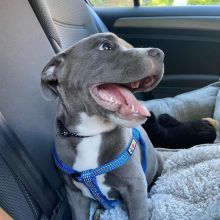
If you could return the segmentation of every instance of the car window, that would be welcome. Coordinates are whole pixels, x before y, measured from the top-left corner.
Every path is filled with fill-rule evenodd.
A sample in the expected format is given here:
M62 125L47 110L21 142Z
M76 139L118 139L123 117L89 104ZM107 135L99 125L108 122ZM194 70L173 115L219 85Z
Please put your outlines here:
M196 5L218 5L220 4L220 0L140 0L140 5L145 6L179 6Z
M90 1L92 4L93 5L97 7L127 7L134 6L133 0L90 0Z
M139 0L140 7L141 6L174 6L201 5L220 5L220 0ZM134 6L134 0L90 0L91 3L96 7L125 7Z

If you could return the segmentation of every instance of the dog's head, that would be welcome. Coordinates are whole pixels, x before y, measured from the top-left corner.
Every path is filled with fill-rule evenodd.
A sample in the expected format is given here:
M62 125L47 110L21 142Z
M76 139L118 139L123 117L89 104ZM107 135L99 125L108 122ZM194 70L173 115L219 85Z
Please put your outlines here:
M50 99L54 97L59 97L64 108L70 115L76 113L76 111L83 111L90 115L96 115L101 116L119 125L128 127L132 127L144 122L150 114L146 108L139 103L132 92L145 91L149 91L155 87L162 78L164 69L163 62L164 54L160 49L154 48L134 48L129 44L112 33L94 34L93 35L80 41L67 50L59 54L51 59L42 72L42 89L44 96Z

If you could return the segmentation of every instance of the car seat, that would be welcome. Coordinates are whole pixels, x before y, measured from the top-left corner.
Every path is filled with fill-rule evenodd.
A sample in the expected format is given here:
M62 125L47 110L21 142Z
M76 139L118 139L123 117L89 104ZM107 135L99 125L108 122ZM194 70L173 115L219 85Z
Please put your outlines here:
M48 38L52 44L56 52L60 49L65 49L83 38L95 33L102 32L107 32L108 30L106 26L92 8L92 7L82 0L73 1L71 0L35 0L29 0L32 7ZM56 47L60 47L59 49Z
M8 124L14 131L22 143L39 171L47 180L44 184L48 183L56 194L56 204L49 216L45 216L37 203L36 198L32 198L23 184L17 184L20 180L17 176L16 170L13 171L0 152L0 206L15 219L29 220L36 219L51 219L57 208L63 188L62 183L53 163L51 156L51 151L54 145L53 138L53 124L55 116L56 106L56 102L47 102L43 100L39 92L41 72L44 66L55 53L28 1L23 0L19 1L15 0L2 0L0 3L0 48L1 52L0 63L1 68L0 75L0 111L6 119ZM7 145L2 146L4 143L0 141L1 148ZM62 194L62 199L66 196ZM69 210L64 211L69 213Z
M19 180L18 169L15 173L3 157L3 152L0 152L0 169L2 174L0 177L0 206L4 209L15 219L29 220L34 219L62 219L64 215L68 220L70 211L68 205L61 215L56 215L57 208L60 204L60 200L66 201L61 180L54 166L51 156L51 151L53 147L53 122L55 117L56 101L48 103L42 99L39 91L41 71L43 67L54 54L76 42L84 37L94 33L107 31L106 27L90 6L83 1L33 0L26 1L6 0L0 1L0 23L1 39L0 48L2 53L0 61L1 69L0 94L0 111L4 116L7 122L1 119L1 124L6 124L13 129L19 140L15 145L22 151L23 147L29 158L29 163L33 162L33 166L36 166L36 170L46 178L42 180L45 187L49 185L55 193L54 200L50 202L54 205L54 210L46 216L36 200L23 183L19 184ZM1 138L0 144L3 150L6 145Z

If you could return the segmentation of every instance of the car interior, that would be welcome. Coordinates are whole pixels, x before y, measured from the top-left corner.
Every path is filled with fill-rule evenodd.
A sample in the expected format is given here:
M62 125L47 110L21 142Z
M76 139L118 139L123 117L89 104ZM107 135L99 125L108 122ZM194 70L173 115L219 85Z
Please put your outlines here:
M54 143L53 138L53 127L56 109L56 101L46 102L40 95L40 82L41 72L46 63L57 53L75 43L83 38L95 33L110 31L129 42L135 47L159 47L165 52L165 76L159 85L151 92L137 95L139 99L144 100L174 96L178 94L199 88L219 80L220 22L220 6L150 7L142 7L138 6L130 7L93 7L88 1L78 0L0 0L0 49L1 53L0 60L1 73L0 84L0 100L1 124L6 127L6 131L1 131L0 140L0 206L15 219L27 220L36 219L71 219L70 213L61 179L54 165L51 155ZM32 174L27 173L20 177L13 169L24 170L22 166L27 167ZM18 161L12 160L20 154L24 156L22 164ZM16 154L4 151L5 146L11 146ZM5 154L10 154L9 159L5 158ZM9 141L5 141L4 137L8 137ZM27 188L30 184L31 191Z

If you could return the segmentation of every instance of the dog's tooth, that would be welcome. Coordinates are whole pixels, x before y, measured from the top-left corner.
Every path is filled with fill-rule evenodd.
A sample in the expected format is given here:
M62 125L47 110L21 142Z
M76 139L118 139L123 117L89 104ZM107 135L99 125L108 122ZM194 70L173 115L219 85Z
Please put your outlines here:
M132 88L135 88L135 82L132 82L131 85Z
M135 108L133 112L137 114L138 113L138 109L137 111Z
M111 97L110 95L109 100L110 102L114 102L112 95Z
M114 102L113 98L111 97L113 96L107 96L107 101L110 102Z
M135 108L133 104L131 107L132 112L135 112Z
M132 112L135 113L139 113L137 109L136 110L134 105L133 105L130 107Z
M140 81L136 81L131 83L132 88L138 88L140 83Z
M104 95L103 93L102 98L106 100L108 99L108 96L105 94Z

